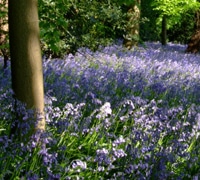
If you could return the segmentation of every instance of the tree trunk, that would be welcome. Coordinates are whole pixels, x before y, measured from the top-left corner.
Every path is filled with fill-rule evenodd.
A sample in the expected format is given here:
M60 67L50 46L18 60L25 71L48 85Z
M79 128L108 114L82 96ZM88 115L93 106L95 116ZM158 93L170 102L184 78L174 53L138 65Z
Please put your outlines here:
M197 11L196 13L195 22L196 20L195 25L195 31L192 35L192 36L189 41L188 46L186 50L186 52L191 53L198 53L200 50L200 11Z
M32 134L39 130L40 131L45 131L44 108L44 93L43 78L42 61L40 44L39 37L39 28L38 11L37 0L9 0L8 7L9 5L8 19L9 17L9 28L10 48L11 62L12 82L12 86L16 99L26 104L28 109L33 109L35 113L35 118L36 124L31 130L30 134Z
M163 15L162 20L162 26L161 41L162 45L166 45L167 43L167 19L166 15Z
M127 29L127 34L125 38L124 39L124 45L129 49L133 48L131 47L133 46L137 46L139 41L139 32L140 16L140 12L141 0L136 0L134 4L130 7L127 14L128 18Z

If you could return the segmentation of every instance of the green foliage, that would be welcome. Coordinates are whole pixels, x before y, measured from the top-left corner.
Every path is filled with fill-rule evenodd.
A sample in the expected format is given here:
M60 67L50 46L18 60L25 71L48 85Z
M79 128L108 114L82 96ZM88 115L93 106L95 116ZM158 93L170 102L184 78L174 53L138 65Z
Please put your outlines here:
M151 41L156 41L160 40L162 18L164 14L167 18L167 30L168 40L172 42L178 42L186 44L190 38L194 30L195 21L194 20L195 12L199 9L200 5L199 1L193 0L158 0L148 0L141 2L141 12L142 18L146 18L146 22L141 24L140 33L142 40L146 41L150 40Z
M92 1L78 0L39 0L39 6L40 26L42 49L44 53L59 56L65 55L67 53L75 53L79 47L87 47L93 50L98 49L99 45L105 46L111 44L116 39L122 38L126 35L127 17L127 11L129 7L137 2L136 0L104 0L100 1L96 0ZM167 14L168 36L170 41L175 41L183 43L186 43L192 33L194 25L193 17L196 10L200 8L200 3L195 0L146 0L141 2L141 14L140 35L141 41L158 41L160 38L162 16ZM7 23L6 17L7 15L7 11L0 11L0 17L5 17L4 23ZM9 47L8 43L0 44L0 49L8 49ZM6 5L1 4L1 7Z
M86 1L82 0L78 1L74 0L69 1L65 0L61 1L43 0L39 0L39 13L40 19L41 37L44 51L49 51L54 54L59 55L65 54L71 52L76 52L78 48L83 47L87 47L93 50L97 49L99 45L107 45L113 42L116 38L122 36L125 30L125 15L122 10L121 6L114 2L108 1Z
M6 0L2 0L0 6L1 11L0 12L0 56L3 51L4 53L6 48L7 49L9 48L8 39L8 32L6 27L5 29L5 25L7 25L8 21L7 17L8 9L6 3L7 1Z
M156 22L158 15L159 14L155 11L154 11L152 6L151 5L154 0L144 0L146 1L141 1L141 18L145 20L145 21L140 24L140 38L144 41L158 41L160 39L159 34L159 28L160 27L156 26Z
M118 4L122 5L129 6L135 3L136 0L119 0L115 2L119 3Z
M61 37L66 35L65 34L67 29L67 22L64 16L64 12L68 11L69 7L65 4L63 6L64 1L54 1L56 2L49 0L39 0L39 7L40 25L41 39L43 47L42 47L44 51L48 51L49 50L53 51L57 55L66 49L64 39L61 39Z
M194 31L195 23L194 19L195 15L195 11L194 13L193 10L191 10L181 16L180 22L171 28L168 29L168 38L170 42L176 42L184 44L187 44L192 35Z
M168 19L168 28L169 28L179 23L180 23L181 18L183 14L187 13L192 10L195 12L196 11L200 8L200 4L198 1L194 0L154 0L152 3L153 9L159 13L158 19L157 23L160 24L162 20L163 15L166 15Z

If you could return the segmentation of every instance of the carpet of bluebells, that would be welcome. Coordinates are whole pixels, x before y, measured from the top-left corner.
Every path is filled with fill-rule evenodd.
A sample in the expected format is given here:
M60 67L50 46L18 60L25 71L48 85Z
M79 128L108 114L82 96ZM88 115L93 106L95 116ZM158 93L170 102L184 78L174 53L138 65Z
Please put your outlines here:
M42 136L42 143L41 147L37 147L33 136L27 144L16 140L9 136L10 128L15 120L11 84L10 66L4 71L1 59L0 64L1 68L0 75L0 179L26 179L30 180L45 179L77 180L82 179L130 179L143 180L150 179L154 180L177 179L200 179L200 140L199 136L200 124L200 55L184 54L186 46L177 44L169 44L163 48L159 43L147 42L128 51L118 44L107 47L100 47L97 52L93 52L86 48L81 48L75 55L69 54L63 59L43 59L45 95L46 131ZM31 113L23 111L24 115L23 121L26 122ZM26 130L25 124L22 129Z

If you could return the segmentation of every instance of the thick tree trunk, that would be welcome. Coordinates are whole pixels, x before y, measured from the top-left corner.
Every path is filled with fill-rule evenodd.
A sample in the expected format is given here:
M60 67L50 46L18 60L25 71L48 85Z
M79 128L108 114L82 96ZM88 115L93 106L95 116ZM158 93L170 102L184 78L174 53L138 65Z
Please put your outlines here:
M191 53L198 53L200 50L200 11L197 11L196 13L195 22L196 20L195 27L195 31L192 35L192 36L189 41L188 46L186 50L186 52Z
M140 16L140 10L141 0L136 0L134 5L131 6L128 11L128 15L127 32L126 37L124 39L124 46L131 50L132 46L136 46L138 45L139 37L139 32Z
M162 20L162 26L161 41L162 45L166 45L167 43L167 19L166 15L163 15Z
M8 15L9 19L9 27L10 49L11 60L12 82L12 86L16 99L26 104L28 109L32 109L36 112L36 116L35 120L37 121L36 126L33 127L31 133L37 130L45 131L44 108L44 100L43 79L42 60L41 55L41 51L39 37L39 26L38 13L37 0L9 0L9 11ZM37 115L40 114L40 117Z

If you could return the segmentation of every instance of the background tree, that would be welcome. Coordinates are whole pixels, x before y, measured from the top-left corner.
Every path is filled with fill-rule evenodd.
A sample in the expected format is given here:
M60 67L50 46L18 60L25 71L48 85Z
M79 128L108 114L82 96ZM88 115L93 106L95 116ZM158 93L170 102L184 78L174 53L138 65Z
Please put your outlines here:
M198 9L197 11L196 9L194 21L195 22L194 27L194 32L191 37L189 41L188 46L186 50L186 52L193 53L198 53L200 50L200 10Z
M166 15L163 15L162 20L162 26L161 37L161 41L162 45L166 45L167 43L167 19Z
M37 0L19 0L17 1L9 0L9 9L8 13L9 17L9 26L10 48L11 61L12 81L12 86L14 93L16 99L26 104L28 109L34 109L37 123L33 128L31 134L37 130L45 131L45 122L43 114L44 108L43 75L41 53L39 37L39 24L38 13ZM31 123L34 124L35 122Z
M139 41L140 21L140 16L141 12L140 10L141 6L141 2L140 0L136 0L132 2L128 1L124 4L126 4L128 8L127 16L126 35L124 38L124 45L129 49L133 46L137 45Z
M168 36L167 37L169 42L179 43L183 44L187 44L192 35L194 31L195 23L194 16L195 18L195 11L193 9L189 9L187 13L182 14L180 21L175 25L171 27L168 28L167 31Z
M191 12L191 10L196 11L198 8L199 10L199 3L195 0L156 0L152 1L153 10L156 11L158 13L157 24L159 26L163 25L164 27L165 25L167 30L171 28L173 31L174 26L177 26L181 21L184 14L187 14ZM161 36L162 34L161 39L165 39L165 37L162 37L162 36L166 36L166 32L165 34L164 31L162 31ZM163 30L166 29L163 27ZM163 22L167 22L167 24L165 23ZM162 29L161 27L160 29Z

